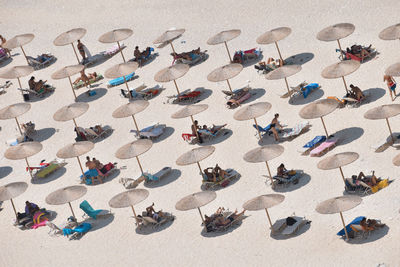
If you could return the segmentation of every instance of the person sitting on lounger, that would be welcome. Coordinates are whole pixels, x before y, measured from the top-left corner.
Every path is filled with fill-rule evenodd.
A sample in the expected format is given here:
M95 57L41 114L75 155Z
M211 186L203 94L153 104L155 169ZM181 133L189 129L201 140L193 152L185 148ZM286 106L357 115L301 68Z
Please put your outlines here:
M89 156L86 157L87 160L85 164L85 165L89 170L96 169L96 164L92 159L91 161Z
M79 81L83 81L85 86L86 87L90 86L90 79L95 79L97 77L97 73L96 72L89 74L89 76L86 75L84 71L84 69L79 73L81 74L80 77L79 77L75 80L73 84L77 84Z
M192 135L197 136L198 136L199 140L198 139L199 143L203 143L203 140L199 132L197 131L200 129L201 129L199 125L198 126L198 121L196 120L195 119L194 124L191 125L192 133Z
M221 125L219 126L215 126L214 123L212 128L208 128L207 125L203 125L202 130L206 130L212 133L213 134L214 134L220 130L228 124Z
M40 80L37 82L35 82L35 77L33 76L32 75L29 81L28 80L29 89L34 91L38 93L42 90L46 91L44 92L48 92L52 91L48 89L45 85L45 84L47 81L48 80L44 81Z
M267 64L276 68L281 67L284 65L283 61L280 59L276 59L276 60L272 58L268 58L267 63Z
M358 101L364 100L365 96L359 87L355 86L352 84L350 84L351 91L350 93L350 97L351 97L357 100Z
M104 166L100 161L93 157L92 161L94 162L96 169L100 169L99 170L103 168Z
M281 163L277 169L277 176L284 177L284 178L288 178L289 176L289 172L285 167L283 163Z
M146 208L146 210L147 216L152 218L157 221L161 218L162 218L166 215L161 211L163 210L161 210L157 212L154 209L154 205L156 204L152 203L152 205Z
M346 49L348 53L350 53L358 57L363 59L364 58L370 55L371 54L367 51L371 48L371 44L369 47L365 48L364 48L360 45L352 45L350 49L348 48Z
M241 216L245 213L245 210L239 213L238 212L236 209L235 212L227 217L227 218L222 217L224 216L219 216L214 219L214 222L216 226L226 226L230 224L235 220Z
M134 61L137 61L139 64L139 66L142 66L144 60L149 56L151 52L151 48L149 47L145 48L147 49L141 52L138 46L136 46L134 52Z
M278 120L279 116L279 115L277 112L274 116L274 117L270 124L270 128L273 134L276 141L279 141L279 137L278 132L276 128L277 126L281 131L283 128L281 124L280 124Z
M380 223L376 220L372 219L366 219L365 217L361 220L360 225L364 231L372 231L385 226L385 224Z
M35 204L31 202L27 201L24 203L26 204L25 207L25 214L30 217L33 217L36 212L40 210L38 206L38 205Z

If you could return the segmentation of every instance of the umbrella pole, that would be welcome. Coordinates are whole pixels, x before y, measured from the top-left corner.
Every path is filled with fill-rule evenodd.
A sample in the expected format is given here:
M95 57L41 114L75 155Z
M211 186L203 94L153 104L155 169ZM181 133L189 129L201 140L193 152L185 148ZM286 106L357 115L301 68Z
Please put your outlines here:
M78 62L79 65L80 63L79 58L77 54L76 50L72 42L71 45L75 54L76 58Z
M177 54L176 53L176 52L172 43L172 41L169 42L169 43L172 49L173 53Z
M118 47L119 49L124 62L125 64L126 60L125 59L122 51L121 48L119 41L117 41Z
M132 95L131 95L129 87L126 79L125 76L123 76L124 82L128 91L128 92L129 99L132 99Z
M339 167L340 172L344 183L347 184L345 182L345 178L341 167Z
M75 158L77 158L81 171L83 176L85 176L82 166L81 162L78 156Z
M15 117L15 120L18 128L21 135L23 135L20 125L18 121L17 117Z
M273 180L269 166L267 161L265 162L266 164L269 175L270 181L271 179L271 185L273 189L274 186Z
M193 116L191 115L190 114L191 121L192 119L192 123L194 127L195 129L196 127L196 126L194 122ZM200 143L200 139L198 131L196 130L195 132L196 134L197 139Z
M22 88L22 86L19 78L17 76L17 78L19 85L20 89L23 89ZM21 90L21 94L23 95L23 91Z
M201 208L197 207L198 210L202 220L204 227L205 231L207 232L206 224L200 209Z
M261 134L259 130L259 126L258 126L256 118L254 118L254 121L256 125L257 130L259 137L260 141L262 139Z
M137 131L139 135L140 132L135 118L133 114L132 116L133 120Z
M142 174L144 173L140 162L138 156L136 156L137 161Z
M25 52L22 46L20 46L21 49L23 53L28 65L29 65L29 61L28 60Z
M288 83L286 76L285 78L284 78L287 89L289 96L290 99L291 97L291 95Z
M139 221L138 221L136 213L134 208L132 204L131 207L135 218L136 224L137 225L139 225Z
M74 212L72 208L72 206L70 202L68 202L70 208L72 213L73 217L76 218Z
M74 95L75 101L77 99L75 91L73 87L73 86L70 76L68 76L69 81L72 91Z
M278 45L276 41L274 42L277 50L280 58L282 61L283 63L283 59Z
M229 58L230 62L232 62L232 59L227 45L226 41L224 41L225 47L227 51Z
M271 231L272 232L274 232L274 230L272 226L272 224L269 213L268 212L267 208L265 208L266 214L270 225Z
M32 179L33 179L32 171L31 171L29 163L26 157L25 159L28 169L29 173Z
M175 86L177 91L178 95L180 94L177 84L175 80L173 80Z
M324 122L323 117L322 116L321 119L326 135L327 139L328 137L329 136Z
M77 124L74 118L72 119L76 129L79 130L76 128L78 128Z
M12 207L14 211L16 218L16 219L19 224L19 218L18 220L16 209L13 201L12 198L10 199L12 206Z
M348 239L349 241L349 238L345 223L343 217L342 212L339 212L341 219L344 229L347 241Z
M203 175L203 173L200 165L199 162L196 162L200 171L201 175Z
M230 91L233 95L233 93L229 80L227 79L226 81L228 85Z
M393 135L389 122L388 118L386 118L386 121L388 126L392 141L393 141L394 144L395 140L393 136Z
M346 82L344 78L344 76L342 76L342 78L346 91L347 94L348 92L348 90Z
M341 45L339 39L337 39L337 41L340 51L342 51Z

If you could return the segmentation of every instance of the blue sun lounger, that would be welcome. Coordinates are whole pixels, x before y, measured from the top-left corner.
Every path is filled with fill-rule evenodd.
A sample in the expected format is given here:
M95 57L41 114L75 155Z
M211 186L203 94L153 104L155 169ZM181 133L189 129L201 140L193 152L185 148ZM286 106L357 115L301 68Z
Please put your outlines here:
M103 211L104 213L104 210L94 210L89 203L85 200L80 204L80 208L90 217L94 219L97 219L97 217L99 214L100 216Z
M267 133L269 134L271 133L270 129L271 131L271 126L270 124L265 127L264 128L258 125L253 124L253 127L261 133L263 134L263 135Z
M116 86L124 83L124 78L122 77L118 77L118 78L108 81L108 86L110 87L112 86ZM133 71L131 74L125 76L126 81L128 81L132 80L135 74Z
M65 228L61 231L63 231L63 235L66 236L77 234L78 235L82 235L88 232L92 227L93 226L89 223L83 223L73 229Z
M312 140L307 143L300 149L297 151L303 154L307 154L305 153L308 152L325 141L326 141L326 136L317 136L312 139Z
M308 85L304 87L304 91L302 91L303 95L304 98L308 98L307 97L311 91L320 87L318 83L312 83L308 84Z
M352 232L353 232L353 228L352 230L351 225L360 225L360 222L366 217L362 216L358 216L360 217L357 217L351 222L347 225L346 224L346 229L348 234ZM343 228L342 230L337 233L338 236L343 236L341 237L345 236L345 232Z

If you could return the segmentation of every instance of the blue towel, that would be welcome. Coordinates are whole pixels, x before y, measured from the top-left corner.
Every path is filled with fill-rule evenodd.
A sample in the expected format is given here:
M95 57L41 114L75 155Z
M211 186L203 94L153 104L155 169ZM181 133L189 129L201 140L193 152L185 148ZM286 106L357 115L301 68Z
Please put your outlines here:
M360 217L357 217L351 222L346 226L347 233L350 233L354 230L349 226L352 225L360 225L360 222L366 217L362 216L358 216ZM345 232L343 228L342 230L337 233L338 236L345 236Z
M123 77L119 77L119 78L114 79L108 82L109 84L114 86L119 85L124 83L124 79ZM135 74L134 72L130 74L125 76L126 81L128 81L132 79Z
M80 208L89 216L94 219L96 219L97 215L103 211L101 210L94 210L89 203L85 200L80 204Z
M82 234L88 232L92 227L90 223L83 223L73 229L65 228L63 230L63 236L70 235L76 232L76 233L80 233Z
M317 83L311 83L304 87L303 96L304 98L308 98L307 97L311 91L311 90L315 89L319 87L319 84Z
M315 146L316 144L324 142L326 140L326 136L316 136L316 137L305 145L302 147L307 148L311 148Z
M258 130L261 132L267 132L271 129L271 125L270 124L268 125L264 128L262 128L262 127L258 125ZM253 124L253 126L256 130L257 129L257 125Z

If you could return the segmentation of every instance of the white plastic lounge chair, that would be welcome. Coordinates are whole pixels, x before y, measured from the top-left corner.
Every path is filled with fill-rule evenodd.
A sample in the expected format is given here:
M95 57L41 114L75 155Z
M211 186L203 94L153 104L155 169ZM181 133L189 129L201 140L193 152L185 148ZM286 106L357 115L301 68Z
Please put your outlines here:
M38 70L45 67L49 65L56 60L56 59L57 58L49 53L45 53L50 55L50 57L48 59L43 62L40 62L38 58L39 58L39 56L35 58L31 56L27 56L27 58L29 65L33 67L36 70Z
M143 173L138 179L128 178L122 178L118 181L127 189L129 189L136 188L141 182L145 182L146 185L149 185L159 181L170 173L172 169L169 167L164 167L158 172L153 175L149 173Z
M166 127L166 125L165 124L161 124L157 123L150 126L140 130L139 134L137 131L138 130L131 130L130 132L134 133L137 138L142 138L155 139L162 135Z
M326 153L333 148L334 148L338 141L338 138L337 138L331 137L333 138L330 138L321 144L316 148L315 148L310 152L310 156L320 156Z
M48 233L51 236L55 236L62 235L62 230L57 226L53 223L49 221L47 221L46 224L50 229Z
M292 128L288 131L285 131L283 134L283 138L293 138L299 135L304 131L310 127L310 125L308 121L303 121L297 124Z
M295 222L292 226L291 224L290 226L285 223L286 227L282 230L281 234L284 235L289 236L294 234L304 225L309 221L305 219L306 218L295 216L291 216L292 218L296 220L296 224Z

